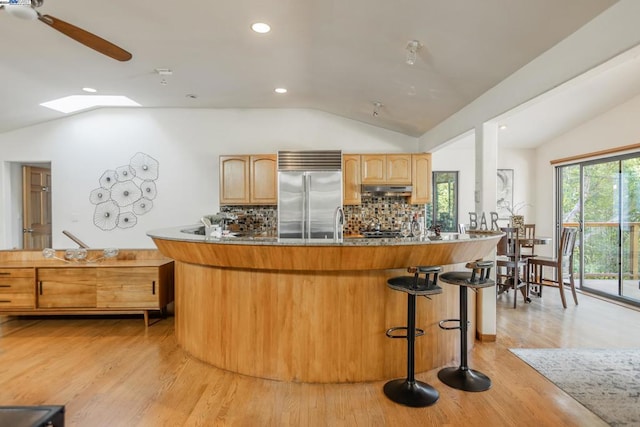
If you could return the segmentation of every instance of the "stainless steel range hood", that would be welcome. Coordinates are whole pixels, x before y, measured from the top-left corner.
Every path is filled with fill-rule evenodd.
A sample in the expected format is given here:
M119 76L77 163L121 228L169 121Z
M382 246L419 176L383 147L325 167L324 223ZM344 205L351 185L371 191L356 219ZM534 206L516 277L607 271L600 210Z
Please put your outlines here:
M405 186L399 185L364 185L363 183L362 187L361 192L363 196L377 196L398 197L402 197L411 196L412 190L412 185L406 185Z

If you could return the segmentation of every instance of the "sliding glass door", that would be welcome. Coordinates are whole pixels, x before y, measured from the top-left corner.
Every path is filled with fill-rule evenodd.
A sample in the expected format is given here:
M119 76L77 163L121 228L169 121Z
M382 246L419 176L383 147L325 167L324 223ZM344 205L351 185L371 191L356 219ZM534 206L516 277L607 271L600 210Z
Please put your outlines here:
M640 278L639 265L640 253L639 249L640 235L640 157L633 157L621 161L621 189L620 193L621 219L621 269L622 273L620 285L620 295L640 302Z
M621 299L640 305L639 243L640 239L640 158L637 154L605 159L558 167L559 226L577 226L580 230L575 257L577 281L581 289L617 299Z

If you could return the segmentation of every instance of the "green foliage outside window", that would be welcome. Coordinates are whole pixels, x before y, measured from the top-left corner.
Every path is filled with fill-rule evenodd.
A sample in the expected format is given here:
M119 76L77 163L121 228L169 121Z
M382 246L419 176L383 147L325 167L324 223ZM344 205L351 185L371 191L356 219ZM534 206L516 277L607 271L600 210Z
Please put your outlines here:
M586 278L613 279L617 278L620 259L623 277L631 277L633 260L639 255L631 252L632 248L637 246L631 240L640 238L640 157L582 165L583 206L581 210L580 190L581 166L577 165L562 167L562 216L563 224L579 223L583 211L584 270ZM579 243L577 241L575 259L580 260ZM620 246L622 253L618 254Z

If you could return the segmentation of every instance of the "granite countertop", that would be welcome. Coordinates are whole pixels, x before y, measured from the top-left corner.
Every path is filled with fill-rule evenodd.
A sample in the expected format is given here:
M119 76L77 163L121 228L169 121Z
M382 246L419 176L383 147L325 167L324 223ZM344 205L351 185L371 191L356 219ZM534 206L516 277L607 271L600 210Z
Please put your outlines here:
M465 234L451 233L442 233L439 239L429 238L425 236L418 238L364 238L360 236L345 236L342 242L335 242L331 239L282 239L274 236L258 235L232 235L219 238L208 237L193 233L201 226L197 224L152 230L146 233L152 238L200 243L239 245L271 245L294 246L386 246L448 243L453 241L480 240L491 238L500 233Z

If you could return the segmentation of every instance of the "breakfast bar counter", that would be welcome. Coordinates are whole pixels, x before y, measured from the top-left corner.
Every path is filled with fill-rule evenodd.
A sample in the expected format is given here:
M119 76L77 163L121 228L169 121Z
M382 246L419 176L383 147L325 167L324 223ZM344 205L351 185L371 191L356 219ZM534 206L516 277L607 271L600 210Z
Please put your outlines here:
M386 329L406 324L406 296L386 288L387 278L407 274L406 267L418 265L441 265L444 271L463 268L465 263L491 254L501 234L464 235L443 234L441 240L417 239L346 239L342 242L327 240L287 240L265 237L226 237L218 239L182 232L189 227L176 227L148 232L162 254L175 260L175 327L177 339L182 348L196 358L223 369L251 376L284 381L330 383L380 380L403 376L406 371L406 345L403 340L388 339L385 334ZM458 287L443 287L443 293L430 299L418 298L416 325L425 330L425 335L416 340L416 373L453 363L459 351L458 336L438 328L438 322L443 319L458 317ZM475 307L475 297L470 295L470 306ZM473 308L470 317L473 329L475 316Z

